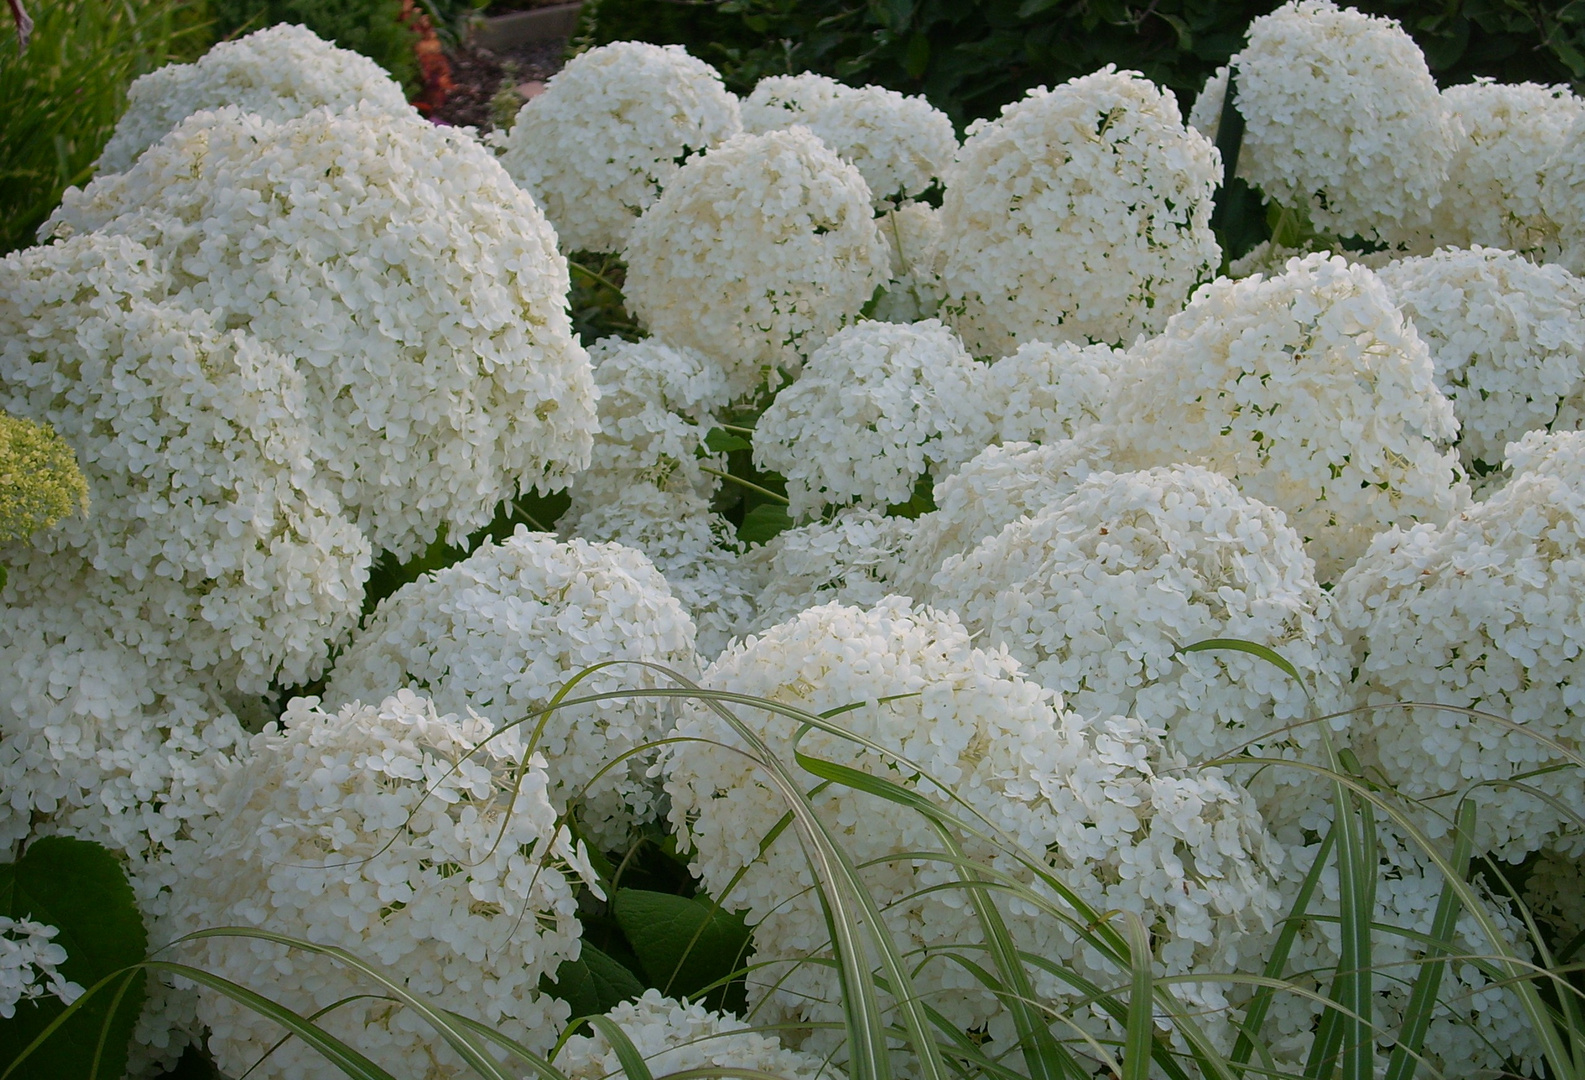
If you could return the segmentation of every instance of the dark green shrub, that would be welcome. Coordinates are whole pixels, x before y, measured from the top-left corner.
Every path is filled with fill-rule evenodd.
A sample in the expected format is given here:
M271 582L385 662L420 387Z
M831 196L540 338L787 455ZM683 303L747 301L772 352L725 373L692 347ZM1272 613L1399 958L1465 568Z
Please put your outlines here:
M216 36L225 39L277 24L294 23L303 25L326 40L374 60L404 86L410 97L419 89L419 74L413 48L417 36L415 30L402 20L402 0L210 0L216 20Z

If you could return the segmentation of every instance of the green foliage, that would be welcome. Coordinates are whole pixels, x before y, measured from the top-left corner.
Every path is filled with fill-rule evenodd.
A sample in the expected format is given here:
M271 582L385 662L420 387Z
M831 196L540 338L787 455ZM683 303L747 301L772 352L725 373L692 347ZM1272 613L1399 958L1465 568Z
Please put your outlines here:
M143 962L148 939L130 887L119 861L98 844L62 837L35 840L17 863L0 865L0 914L54 925L60 931L54 942L66 950L68 959L59 967L62 977L91 991L99 981ZM144 998L145 973L135 970L118 999L124 980L114 980L79 1003L68 1018L19 1065L16 1058L68 1008L53 996L19 1004L14 1019L0 1021L0 1070L15 1065L11 1080L51 1080L93 1076L97 1059L99 1077L116 1078L125 1073L129 1040Z
M626 38L683 45L720 68L732 90L745 94L764 75L813 70L856 84L872 83L926 96L959 124L991 115L1035 85L1054 85L1112 63L1141 73L1175 91L1186 107L1211 72L1239 48L1250 20L1279 6L1274 0L1163 0L1147 4L1126 0L806 0L706 0L688 5L660 0L596 0L586 5L585 39L596 44ZM1562 6L1528 0L1361 0L1349 6L1399 19L1420 44L1436 77L1444 86L1487 74L1504 81L1564 82L1585 79L1585 4L1577 0Z
M402 0L210 0L215 17L217 35L225 40L280 23L299 23L324 39L374 60L407 89L410 96L419 89L419 73L413 48L418 36L412 26L402 21Z
M732 981L731 976L742 968L750 947L750 933L741 914L727 912L706 898L688 897L637 889L621 889L614 898L613 911L646 974L649 983L670 996L698 998L711 1008L743 1012L747 998L741 980Z
M645 986L630 968L595 946L585 941L581 946L579 959L561 963L555 981L542 984L543 991L568 1003L575 1018L605 1013L618 1004L642 996Z
M8 18L0 22L6 31L0 38L0 156L0 254L33 245L38 228L58 204L66 187L86 184L93 174L93 166L126 106L126 91L136 77L173 60L191 60L210 45L201 0L47 0L27 5L36 22L32 41L25 52L20 52Z

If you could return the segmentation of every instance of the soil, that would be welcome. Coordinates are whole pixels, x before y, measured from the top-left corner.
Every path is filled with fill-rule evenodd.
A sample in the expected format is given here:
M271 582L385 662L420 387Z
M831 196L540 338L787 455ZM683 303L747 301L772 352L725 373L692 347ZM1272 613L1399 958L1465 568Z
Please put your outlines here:
M563 66L568 40L562 38L524 44L514 49L498 53L472 44L448 51L453 86L442 105L430 115L434 121L456 126L474 126L484 134L496 126L491 102L504 85L515 87L544 82Z

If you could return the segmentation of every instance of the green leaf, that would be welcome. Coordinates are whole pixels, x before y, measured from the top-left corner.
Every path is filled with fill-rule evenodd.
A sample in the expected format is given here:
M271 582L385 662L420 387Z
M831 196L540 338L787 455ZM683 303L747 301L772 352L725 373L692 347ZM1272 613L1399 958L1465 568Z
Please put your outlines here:
M933 496L934 483L927 472L918 478L910 498L904 502L887 507L887 516L916 519L924 514L936 509Z
M62 977L88 989L106 977L143 961L147 948L147 934L120 862L100 844L62 837L48 837L32 843L18 863L0 865L0 913L15 919L27 918L59 928L55 942L67 951L67 960L59 967ZM13 1080L93 1076L95 1056L99 1054L98 1076L111 1080L125 1074L129 1039L144 1000L146 975L139 971L111 1015L114 987L94 995L11 1074ZM66 1010L64 1004L51 995L18 1004L14 1018L0 1021L0 1071L4 1071L39 1034Z
M546 993L570 1004L574 1018L602 1014L620 1003L640 997L645 988L635 975L605 952L586 941L582 943L579 959L563 962L558 969L555 981L543 980L540 988Z
M764 503L748 511L738 529L738 538L744 542L751 544L763 544L782 532L793 527L794 523L783 506L772 503Z
M904 59L905 70L913 79L923 76L928 66L930 55L930 42L928 36L921 32L916 31L909 40Z
M708 900L633 889L621 889L614 898L613 913L653 985L672 997L699 997L706 987L712 988L700 998L711 1008L741 1010L746 1002L742 982L725 983L732 974L743 967L750 948L750 934L741 915L722 910Z
M725 453L736 450L752 450L752 444L747 440L717 427L710 430L703 441L704 448L712 454Z

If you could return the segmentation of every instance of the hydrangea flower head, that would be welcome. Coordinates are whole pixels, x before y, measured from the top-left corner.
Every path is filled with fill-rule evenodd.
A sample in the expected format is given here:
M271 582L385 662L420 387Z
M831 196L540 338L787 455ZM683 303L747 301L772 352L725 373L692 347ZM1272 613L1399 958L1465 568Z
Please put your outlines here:
M38 424L0 412L0 543L23 538L40 529L49 528L64 517L89 511L88 489L71 447L47 424Z
M996 430L996 441L1052 443L1068 439L1099 418L1114 379L1132 362L1129 353L1103 345L1078 345L1068 341L1052 346L1038 340L1024 343L1013 354L997 360L981 377L984 406Z
M889 517L865 508L851 507L840 510L830 522L818 521L785 530L747 555L760 580L764 583L757 598L754 627L762 630L791 619L807 608L835 602L857 607L870 607L896 591L895 581L902 567L902 549L916 522L902 517Z
M63 977L58 969L68 958L66 948L52 940L59 935L59 928L26 918L18 919L0 915L0 1019L13 1019L19 1002L36 1000L49 995L68 1005L84 994L84 987Z
M683 162L737 135L741 129L738 100L723 87L719 72L678 45L661 46L635 41L617 41L579 54L548 80L544 91L523 106L508 135L501 161L509 173L531 193L554 227L564 251L619 252L625 246L634 223L657 199L677 174Z
M850 321L888 277L888 251L871 212L869 187L854 167L838 158L805 127L758 135L741 135L686 165L634 227L627 250L626 303L654 335L670 344L695 348L724 365L733 395L743 395L771 380L778 365L796 372L806 357Z
M1043 86L1005 107L997 120L973 128L949 171L942 210L941 273L944 315L976 356L1005 357L1027 341L1123 344L1141 333L1155 333L1220 262L1220 251L1209 225L1213 193L1220 180L1220 162L1212 142L1184 125L1174 98L1137 74L1106 68L1048 91Z

